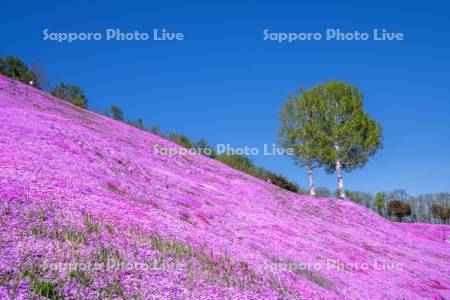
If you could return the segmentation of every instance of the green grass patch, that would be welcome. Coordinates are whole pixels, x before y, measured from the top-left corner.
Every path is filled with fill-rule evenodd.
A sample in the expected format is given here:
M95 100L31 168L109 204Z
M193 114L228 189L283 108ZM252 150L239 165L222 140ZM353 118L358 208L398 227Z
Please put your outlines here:
M72 270L70 273L70 277L74 279L81 284L86 287L88 287L92 284L93 280L91 277L82 270L76 269L78 270Z

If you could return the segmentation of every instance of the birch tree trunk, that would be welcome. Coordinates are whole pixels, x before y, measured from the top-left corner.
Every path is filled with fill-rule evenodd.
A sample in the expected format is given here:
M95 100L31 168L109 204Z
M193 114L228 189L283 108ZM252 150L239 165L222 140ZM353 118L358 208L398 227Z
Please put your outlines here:
M344 198L346 197L343 185L342 168L341 162L338 159L336 162L336 171L338 182L338 186L339 196L340 198Z
M336 173L338 181L338 188L339 196L340 198L344 198L346 197L343 185L342 168L342 164L340 160L338 159L336 161ZM339 157L339 152L340 148L338 144L335 144L336 153L337 157Z
M310 163L308 163L307 166L308 179L309 183L310 191L310 195L314 197L316 196L315 188L314 186L313 171L312 167Z

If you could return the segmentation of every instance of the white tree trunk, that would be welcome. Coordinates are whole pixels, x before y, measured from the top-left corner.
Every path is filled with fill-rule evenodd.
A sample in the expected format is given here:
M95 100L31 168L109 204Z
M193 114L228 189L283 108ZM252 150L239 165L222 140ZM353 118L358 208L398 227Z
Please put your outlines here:
M314 184L313 174L313 170L310 163L309 165L308 163L307 168L308 178L310 190L310 195L314 197L316 196L316 194Z
M339 196L340 198L344 198L346 197L343 184L342 170L342 166L340 161L338 159L336 162L336 171L338 182L338 186Z
M340 198L344 198L346 197L343 185L342 170L342 165L340 160L338 159L336 161L336 173L338 181L338 188L339 196ZM337 157L339 157L339 151L340 149L338 144L335 144L336 153Z

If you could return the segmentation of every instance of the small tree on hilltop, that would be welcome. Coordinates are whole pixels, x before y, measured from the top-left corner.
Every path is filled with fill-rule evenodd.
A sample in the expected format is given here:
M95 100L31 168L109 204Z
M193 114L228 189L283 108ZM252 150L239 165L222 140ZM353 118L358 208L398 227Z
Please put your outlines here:
M147 130L150 132L161 137L164 137L164 135L162 131L155 125L151 127Z
M132 126L142 130L145 130L145 127L144 122L142 118L139 118L135 121L130 120L126 121L126 123Z
M113 105L112 105L110 109L112 119L120 121L124 121L124 118L122 109L120 107Z
M54 96L67 101L77 106L82 108L87 109L88 104L88 100L84 93L84 91L79 86L75 85L69 85L62 82L56 86L56 87L51 90L51 94Z
M189 138L184 135L176 133L172 133L169 135L169 139L174 142L181 146L186 147L184 148L190 149L194 147L189 139Z
M196 149L197 152L211 158L215 158L217 155L216 151L211 147L205 139L200 139L193 144L193 148Z
M144 122L142 118L138 118L136 122L136 125L135 126L140 129L142 130L146 129L145 128Z
M0 58L0 73L15 80L21 81L26 84L32 83L33 86L37 88L41 88L40 87L36 74L33 71L29 70L25 63L23 63L18 57L8 56L5 58Z
M284 189L288 190L292 192L297 193L301 192L301 189L295 184L289 181L284 177L280 175L264 169L258 167L260 175L261 176L257 176L264 180L270 180L271 183Z

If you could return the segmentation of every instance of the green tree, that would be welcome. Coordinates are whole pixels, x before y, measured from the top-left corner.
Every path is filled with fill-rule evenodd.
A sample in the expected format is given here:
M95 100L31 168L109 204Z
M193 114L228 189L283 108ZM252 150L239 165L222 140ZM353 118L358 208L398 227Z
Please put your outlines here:
M443 205L437 204L433 204L431 207L431 212L434 218L439 219L445 224L446 224L450 217L450 207Z
M304 194L305 194L305 191L300 188L297 184L291 182L286 178L280 175L273 172L260 167L253 166L254 171L256 174L255 176L261 179L271 183L277 186L295 193Z
M295 95L291 96L284 104L279 114L280 122L280 127L278 135L280 143L287 150L291 150L296 164L306 167L311 197L316 195L313 175L313 169L320 166L321 164L318 158L322 149L323 133L322 125L322 120L316 104L317 97L319 96L317 88L309 90L302 88L299 96Z
M30 84L37 88L40 88L39 82L38 82L36 74L27 67L25 63L23 63L18 57L8 56L4 58L0 58L0 73L15 80L21 81L26 84Z
M202 154L211 158L215 158L217 155L216 151L211 147L205 139L201 139L199 140L193 144L193 148L196 149L197 152Z
M393 200L388 203L387 211L387 215L390 217L395 216L399 219L401 219L402 216L401 201L397 200Z
M271 183L281 188L291 191L291 192L304 194L304 191L300 188L296 184L291 182L284 177L278 174L272 172L260 167L255 166L251 159L243 155L234 154L230 155L224 153L218 155L216 159L229 166L233 168L246 173L250 175Z
M54 96L67 101L77 106L82 108L87 109L88 104L88 100L84 93L84 91L79 86L75 85L71 85L61 82L55 87L51 90L51 94Z
M189 138L184 135L176 133L171 133L168 138L172 141L176 143L181 146L186 147L184 148L190 149L194 147L189 139Z
M379 214L382 216L384 215L385 210L386 194L383 192L378 192L380 193L376 193L375 198L375 206Z
M332 197L332 193L328 188L324 187L318 187L316 190L316 197L321 198L330 198Z
M142 118L138 118L136 122L136 127L142 130L146 129L145 128L144 122Z
M345 198L342 172L349 172L357 168L363 167L368 161L382 146L382 127L367 114L363 109L363 96L357 87L348 84L344 82L335 81L331 81L327 83L317 86L314 98L314 106L319 116L319 129L322 130L320 145L322 148L317 152L321 163L325 165L327 173L336 173L338 181L338 185L339 197Z
M150 132L161 137L164 137L164 135L160 129L155 125L148 129L149 133Z
M365 206L369 208L371 203L373 199L372 195L370 193L359 191L351 191L347 190L346 194L347 198L351 200L352 201ZM337 195L338 197L339 195L339 191L336 191Z
M401 222L404 216L410 216L412 213L411 207L409 203L404 202L397 200L393 200L388 203L387 213L389 217L394 216L396 216L397 220Z
M408 203L402 203L402 217L409 216L407 217L411 216L412 212L411 205Z
M111 116L114 120L123 121L124 121L124 118L122 109L120 107L113 105L112 105L110 109L111 115Z
M277 174L270 172L268 177L267 175L267 177L273 184L278 186L289 191L296 193L305 193L297 185L289 181L284 177L278 174Z
M257 174L256 169L253 163L248 157L241 155L236 154L230 155L223 153L224 154L219 154L216 158L216 159L229 166L233 168L244 172L251 175L256 176Z
M144 122L142 118L139 118L135 121L128 120L126 123L132 126L142 130L145 130L145 127Z
M442 207L440 204L433 204L430 209L432 214L434 218L439 219L440 219L440 214Z

